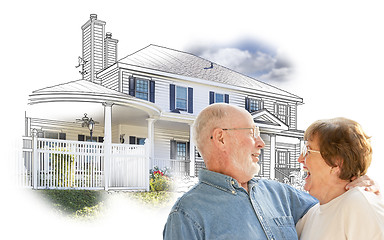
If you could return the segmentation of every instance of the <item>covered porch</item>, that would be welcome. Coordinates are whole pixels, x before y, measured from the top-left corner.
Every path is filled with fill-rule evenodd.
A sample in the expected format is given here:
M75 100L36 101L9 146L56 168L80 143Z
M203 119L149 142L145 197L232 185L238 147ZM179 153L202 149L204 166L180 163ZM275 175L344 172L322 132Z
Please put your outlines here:
M104 87L84 80L80 80L35 91L30 95L29 108L26 113L25 130L22 159L19 164L20 181L25 185L35 188L69 188L92 189L149 189L149 170L155 166L162 168L166 167L175 175L185 175L190 173L190 157L183 159L172 159L167 156L155 157L155 124L166 128L172 125L172 114L164 114L157 105ZM94 128L90 131L80 120L85 114L95 122ZM175 126L180 125L180 131L184 131L185 126L189 126L184 119L177 121ZM188 119L187 122L193 123L193 119Z

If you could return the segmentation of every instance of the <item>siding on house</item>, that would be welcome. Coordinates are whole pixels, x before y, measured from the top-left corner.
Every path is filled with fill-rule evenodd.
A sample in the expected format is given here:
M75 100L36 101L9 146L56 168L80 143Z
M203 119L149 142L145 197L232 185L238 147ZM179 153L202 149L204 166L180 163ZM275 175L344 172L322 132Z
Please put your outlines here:
M106 87L113 90L118 91L120 91L119 76L119 69L117 68L115 68L110 71L106 72L102 77L101 84Z

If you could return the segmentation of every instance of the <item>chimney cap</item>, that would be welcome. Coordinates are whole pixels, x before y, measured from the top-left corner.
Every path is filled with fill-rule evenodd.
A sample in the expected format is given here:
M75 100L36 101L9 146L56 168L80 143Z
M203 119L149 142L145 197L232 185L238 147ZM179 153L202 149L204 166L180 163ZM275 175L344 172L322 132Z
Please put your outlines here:
M111 32L107 32L106 34L106 38L112 38L112 33Z
M90 19L97 19L97 14L90 14Z

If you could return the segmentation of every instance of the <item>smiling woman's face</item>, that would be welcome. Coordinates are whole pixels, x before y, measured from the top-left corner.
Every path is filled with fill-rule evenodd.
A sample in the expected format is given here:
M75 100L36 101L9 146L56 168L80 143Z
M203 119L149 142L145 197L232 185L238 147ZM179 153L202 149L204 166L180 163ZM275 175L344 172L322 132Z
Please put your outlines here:
M304 189L310 193L313 196L319 199L323 196L321 196L322 192L321 189L332 184L333 178L331 175L331 167L328 165L326 163L319 152L308 151L307 156L300 156L299 160L303 165L304 171L309 172L305 180L305 184ZM314 136L313 139L307 142L308 149L311 150L320 151L320 146L319 148L317 136Z

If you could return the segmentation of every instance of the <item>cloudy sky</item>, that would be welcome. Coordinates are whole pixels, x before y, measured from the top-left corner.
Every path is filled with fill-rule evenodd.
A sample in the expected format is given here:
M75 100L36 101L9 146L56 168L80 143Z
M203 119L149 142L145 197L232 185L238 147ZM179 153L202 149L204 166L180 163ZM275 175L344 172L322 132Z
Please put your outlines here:
M382 32L384 17L380 1L303 1L299 0L243 1L235 4L222 1L203 1L199 0L183 2L174 0L122 1L111 0L77 1L46 1L42 0L26 1L5 1L0 10L0 19L2 23L1 46L2 116L1 121L2 131L1 146L2 152L0 181L4 195L0 208L3 215L13 226L19 226L18 230L6 229L2 234L18 234L22 237L45 239L55 236L59 239L68 239L67 233L60 226L73 230L80 236L95 239L104 239L108 237L121 237L121 232L110 229L128 229L132 233L140 233L161 240L161 232L167 213L153 213L147 212L136 215L139 210L122 206L115 212L128 213L117 220L111 216L99 224L76 224L59 219L43 210L43 206L15 192L7 177L13 163L4 160L16 158L13 151L24 131L24 113L31 91L45 87L79 79L80 75L75 67L81 52L81 25L89 19L89 14L96 13L99 19L106 21L106 30L119 40L119 59L148 45L153 44L190 52L293 93L304 99L304 104L298 108L298 128L304 130L309 124L318 119L341 116L351 118L359 122L371 137L375 156L368 174L384 186L384 133L382 121L382 106L384 39ZM37 234L43 223L49 226L44 228L45 234ZM15 210L25 215L15 214Z
M276 46L269 46L257 39L242 39L237 41L220 45L216 44L208 45L192 46L186 50L186 51L194 54L241 73L272 84L278 84L278 82L283 82L288 81L292 76L293 67L287 58L287 57L277 50Z

